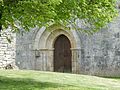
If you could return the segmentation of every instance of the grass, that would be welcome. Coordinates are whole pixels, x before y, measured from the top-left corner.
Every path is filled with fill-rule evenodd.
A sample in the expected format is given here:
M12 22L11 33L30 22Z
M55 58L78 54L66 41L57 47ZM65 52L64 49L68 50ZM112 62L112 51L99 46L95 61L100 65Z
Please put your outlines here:
M18 70L20 71L10 70L0 70L0 90L120 90L120 78L114 79L106 78L102 78L94 76L82 75L70 74L64 73L46 72L38 71L34 71L28 70L30 71L26 71Z

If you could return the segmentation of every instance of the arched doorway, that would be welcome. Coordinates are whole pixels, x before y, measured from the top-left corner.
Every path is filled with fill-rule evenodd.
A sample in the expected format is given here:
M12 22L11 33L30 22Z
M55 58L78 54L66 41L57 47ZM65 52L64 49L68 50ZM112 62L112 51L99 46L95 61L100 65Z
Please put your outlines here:
M62 34L63 36L63 37L67 38L68 43L69 41L70 47L69 45L70 49L69 47L70 53L70 59L68 60L71 60L69 66L70 66L68 71L64 69L64 71L61 71L62 72L63 72L79 73L80 72L81 52L81 43L80 39L76 30L64 30L67 29L62 27L62 26L54 26L50 28L49 27L47 31L46 28L43 28L37 31L35 37L33 49L33 55L35 55L34 62L35 60L34 64L35 63L34 67L36 70L47 71L56 71L57 73L57 71L61 72L60 71L59 70L55 69L55 66L54 61L57 61L57 59L55 59L55 54L54 54L56 49L55 48L55 44L57 41L59 37L61 37Z
M68 38L64 35L60 35L60 37L59 35L55 41L54 46L54 71L57 72L72 72L72 59L71 61L72 54L70 48L71 48L71 44Z

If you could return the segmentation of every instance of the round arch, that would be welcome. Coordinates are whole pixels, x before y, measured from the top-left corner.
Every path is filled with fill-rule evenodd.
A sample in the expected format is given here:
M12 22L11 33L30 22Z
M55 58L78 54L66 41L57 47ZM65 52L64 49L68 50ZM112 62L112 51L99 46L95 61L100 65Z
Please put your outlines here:
M51 26L51 27L47 29L44 27L43 27L36 32L38 33L36 33L33 45L33 50L37 50L45 48L43 49L49 49L53 47L53 43L54 41L57 37L58 36L62 34L69 38L70 42L71 40L72 48L75 49L81 49L81 44L80 39L76 31L74 30L65 30L67 29L61 26L53 26L55 25Z
M51 27L47 29L44 27L39 30L36 35L34 42L33 51L34 49L36 53L37 51L37 56L41 56L40 54L42 53L44 57L43 57L46 61L47 65L45 65L44 70L53 71L53 62L54 56L53 58L54 54L53 56L54 49L53 46L54 48L54 43L57 37L61 35L65 35L70 41L71 45L72 57L72 72L78 73L79 72L78 67L79 69L79 65L76 63L78 63L78 59L80 59L80 55L81 53L80 48L81 50L81 45L79 37L76 31L74 30L66 30L64 27L60 26L53 25L52 27L51 25Z
M51 32L46 41L45 47L48 49L54 48L53 47L54 43L57 37L61 35L65 35L70 41L71 45L71 48L76 48L77 45L75 44L77 44L74 37L73 36L71 32L67 32L66 30L58 29L54 30L53 32Z

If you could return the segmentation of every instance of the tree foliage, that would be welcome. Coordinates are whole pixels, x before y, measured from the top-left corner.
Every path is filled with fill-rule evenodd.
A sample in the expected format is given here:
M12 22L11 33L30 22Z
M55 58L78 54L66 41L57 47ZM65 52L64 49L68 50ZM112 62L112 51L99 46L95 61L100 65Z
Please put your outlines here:
M75 20L76 21L77 19L82 20L83 20L85 24L89 29L90 27L90 31L94 32L98 31L101 27L103 27L108 23L113 20L114 17L117 16L116 1L117 0L0 0L0 24L1 24L3 29L7 28L10 24L12 26L14 31L19 30L18 27L19 26L25 29L25 30L29 30L29 28L32 28L36 26L42 27L40 26L49 26L53 24L58 23L64 25L72 24L72 25L76 26Z

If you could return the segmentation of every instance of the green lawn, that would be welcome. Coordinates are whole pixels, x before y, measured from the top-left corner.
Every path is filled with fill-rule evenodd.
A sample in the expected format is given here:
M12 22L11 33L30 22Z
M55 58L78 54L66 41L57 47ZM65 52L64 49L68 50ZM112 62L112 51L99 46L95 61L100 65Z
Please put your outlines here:
M93 76L81 75L61 73L50 72L34 71L25 71L5 70L0 70L0 90L120 90L120 79L116 78L118 79L102 78Z

